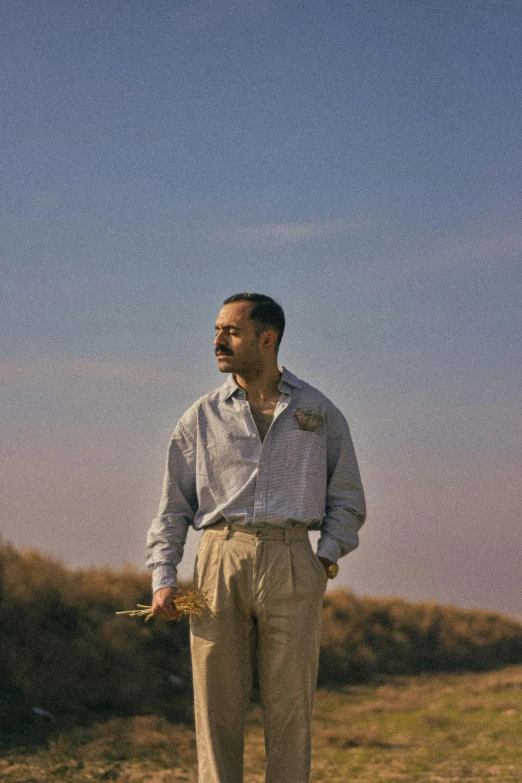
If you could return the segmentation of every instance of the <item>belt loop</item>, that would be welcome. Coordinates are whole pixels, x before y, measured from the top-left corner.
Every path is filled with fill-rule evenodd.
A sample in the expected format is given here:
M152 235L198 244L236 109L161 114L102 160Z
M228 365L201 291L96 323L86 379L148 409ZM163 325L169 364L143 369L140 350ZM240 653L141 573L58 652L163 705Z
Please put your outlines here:
M224 540L227 540L229 536L230 532L231 526L230 524L226 524L223 530L223 534L222 536Z
M289 528L285 528L284 531L284 541L286 545L289 545L291 541L291 529Z

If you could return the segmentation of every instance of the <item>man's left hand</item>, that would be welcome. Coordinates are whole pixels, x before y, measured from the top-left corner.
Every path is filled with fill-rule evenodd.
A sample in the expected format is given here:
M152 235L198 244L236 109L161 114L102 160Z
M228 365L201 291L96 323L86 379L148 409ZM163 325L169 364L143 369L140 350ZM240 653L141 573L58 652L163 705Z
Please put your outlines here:
M333 561L330 561L329 559L319 556L318 557L319 561L320 560L324 567L326 572L328 572L329 565L333 565Z

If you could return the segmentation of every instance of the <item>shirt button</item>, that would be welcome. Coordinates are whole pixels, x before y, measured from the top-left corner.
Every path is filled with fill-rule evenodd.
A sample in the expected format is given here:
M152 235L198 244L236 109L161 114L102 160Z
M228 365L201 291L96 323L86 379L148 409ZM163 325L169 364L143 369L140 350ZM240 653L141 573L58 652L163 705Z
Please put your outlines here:
M252 433L250 437L252 438L256 438L257 437L255 433Z

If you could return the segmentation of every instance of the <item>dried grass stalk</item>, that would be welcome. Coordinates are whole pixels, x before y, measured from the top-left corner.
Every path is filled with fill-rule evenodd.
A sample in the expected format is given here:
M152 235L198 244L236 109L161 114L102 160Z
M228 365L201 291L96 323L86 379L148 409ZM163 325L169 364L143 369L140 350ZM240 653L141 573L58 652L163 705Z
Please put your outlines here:
M207 599L206 593L196 588L179 588L173 600L174 606L181 616L186 616L192 614L198 618L205 614L213 614ZM149 621L154 616L152 612L152 606L148 606L137 604L137 609L116 612L117 615L128 615L132 617L145 617L145 621Z

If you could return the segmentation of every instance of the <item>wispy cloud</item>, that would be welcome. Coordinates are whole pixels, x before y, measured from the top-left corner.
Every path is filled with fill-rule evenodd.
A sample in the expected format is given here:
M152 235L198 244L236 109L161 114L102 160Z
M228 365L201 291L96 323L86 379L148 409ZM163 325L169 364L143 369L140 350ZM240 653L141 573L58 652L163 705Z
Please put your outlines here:
M188 379L184 373L175 373L144 361L134 360L67 358L40 358L13 360L0 362L0 383L11 385L34 386L51 385L66 381L112 382L134 385L154 384L159 385L185 383Z
M411 241L404 243L402 247L400 242L394 244L395 255L400 259L400 267L405 269L444 268L449 268L490 263L503 259L516 260L522 258L522 229L491 230L487 231L480 227L473 231L473 226L471 230L446 235L437 239L432 238L417 242L417 247L413 250Z
M255 225L232 229L221 229L216 232L218 240L248 244L255 243L285 244L305 242L333 234L346 233L366 227L359 221L344 219L337 220L315 221L300 223L280 223Z
M515 259L522 256L522 233L514 231L507 231L485 236L461 235L454 235L439 241L434 247L429 260L442 266L450 266L464 262L495 260L497 257Z
M189 0L182 7L182 17L187 27L196 29L215 26L227 17L236 15L248 17L259 17L264 15L271 9L273 0Z

